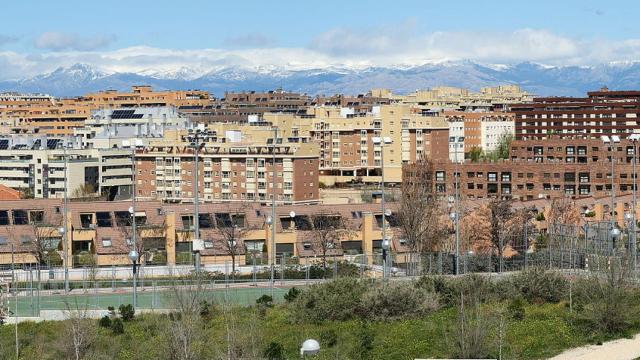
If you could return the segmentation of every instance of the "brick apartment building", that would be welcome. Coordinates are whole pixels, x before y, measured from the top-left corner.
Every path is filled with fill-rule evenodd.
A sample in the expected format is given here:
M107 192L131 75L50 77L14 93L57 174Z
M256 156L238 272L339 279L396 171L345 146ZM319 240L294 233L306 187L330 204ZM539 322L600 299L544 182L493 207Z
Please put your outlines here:
M554 97L534 98L533 102L511 105L510 109L515 115L516 139L544 139L553 135L568 138L598 138L603 135L617 135L624 138L639 128L638 119L640 115L640 91L611 91L604 87L600 91L589 92L587 98L561 97Z
M213 99L207 104L179 106L179 111L183 114L187 116L193 121L198 123L233 122L247 122L251 117L258 121L262 118L263 114L268 112L299 113L304 113L307 106L311 104L311 99L308 95L285 91L281 89L264 92L225 92L224 98L218 99Z
M523 200L569 196L575 198L592 196L597 197L606 196L611 193L611 157L613 152L614 164L614 187L617 194L629 194L633 188L633 162L634 143L625 139L611 147L598 139L556 139L514 141L511 146L509 159L493 162L466 162L459 164L448 162L434 162L436 190L445 195L450 195L454 192L455 173L459 174L460 193L462 198L469 199L500 198L511 198ZM410 171L411 165L407 165L404 171Z

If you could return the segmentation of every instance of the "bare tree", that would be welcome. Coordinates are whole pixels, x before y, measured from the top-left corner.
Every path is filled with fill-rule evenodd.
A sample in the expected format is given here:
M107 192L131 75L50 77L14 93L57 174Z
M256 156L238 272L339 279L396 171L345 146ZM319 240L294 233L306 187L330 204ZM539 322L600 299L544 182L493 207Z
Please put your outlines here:
M91 319L89 319L86 307L82 308L78 304L76 298L76 302L73 306L69 302L65 302L66 314L67 319L64 328L65 335L63 339L62 347L68 358L78 360L85 358L95 338L95 325Z
M421 253L432 251L438 247L446 232L446 225L443 220L444 210L441 199L435 193L433 164L428 158L423 158L414 163L405 167L401 189L401 194L396 213L398 224L402 234L413 253Z
M98 196L94 185L85 183L78 186L71 194L71 198L82 201L88 201L95 200Z
M216 236L219 240L219 246L225 253L231 257L232 265L232 274L235 274L236 262L237 256L243 252L243 246L242 241L249 232L251 230L246 221L246 214L244 206L227 212L228 216L220 217L216 217L215 232Z
M557 198L552 200L551 205L548 212L547 221L550 224L557 224L576 225L580 223L581 217L580 212L575 203L571 198L567 197L563 197L561 198Z
M201 315L204 306L210 306L206 302L207 282L203 275L195 273L189 276L186 284L177 281L170 286L169 299L175 312L170 314L168 320L162 322L163 334L167 341L165 342L167 357L172 360L192 360L205 358L204 352L206 349L206 344L207 340L202 330L203 326L203 321Z
M310 236L311 246L314 252L322 256L323 269L326 270L327 266L327 261L326 257L330 250L339 248L341 239L348 237L351 232L349 223L339 214L327 212L323 212L315 213L309 216L310 224Z
M507 223L513 216L513 212L510 200L494 199L488 205L489 210L490 234L490 238L492 246L495 250L499 259L503 259L505 249L509 244L510 237L507 236L506 227Z
M52 259L51 257L56 251L61 239L61 235L58 230L62 225L62 219L53 215L46 211L42 210L34 210L27 214L25 210L24 215L28 221L28 228L26 232L17 231L16 225L9 226L9 235L15 238L20 234L19 242L24 245L26 249L35 259L38 264L42 265L46 265L48 259Z

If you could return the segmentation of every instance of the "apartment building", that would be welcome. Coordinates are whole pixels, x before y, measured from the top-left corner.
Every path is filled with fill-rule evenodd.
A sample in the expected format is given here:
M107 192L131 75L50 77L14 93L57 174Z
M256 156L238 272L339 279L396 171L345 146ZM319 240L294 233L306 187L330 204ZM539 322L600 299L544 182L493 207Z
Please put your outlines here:
M388 105L392 103L392 101L389 97L379 96L375 96L370 92L366 94L360 94L356 96L350 96L341 94L337 94L332 96L318 96L311 101L311 106L330 106L344 108L352 108L356 114L364 114L371 113L374 107L382 105Z
M273 241L278 258L284 256L302 264L319 262L324 254L314 237L312 227L314 217L325 216L341 220L349 231L326 255L336 259L356 259L358 255L367 254L361 261L371 264L372 255L381 253L383 215L378 204L347 205L279 206L276 215L276 238L271 238L271 228L265 220L271 213L270 208L256 203L246 204L233 203L229 204L201 204L199 209L200 235L205 244L200 256L203 264L225 264L232 260L221 233L227 226L237 226L239 235L234 252L237 265L253 264L254 259L261 264L270 263ZM67 227L70 231L67 240L69 266L80 267L95 263L99 266L131 265L127 255L133 246L129 200L112 202L70 202L67 209ZM60 199L0 201L0 265L37 263L33 242L46 240L46 250L64 256L62 238L58 229L63 226L64 205ZM157 201L144 201L136 203L137 247L144 264L155 265L193 264L192 249L194 214L193 204L169 204ZM387 234L392 241L391 248L397 262L405 261L408 250L392 215L386 218L389 227ZM47 229L47 239L42 239L36 235L35 229Z
M433 159L448 159L448 125L445 118L436 113L407 105L396 104L376 107L370 113L359 113L350 108L324 107L310 107L305 115L296 116L289 114L265 114L264 120L283 130L285 138L289 133L308 138L319 146L319 155L320 181L327 185L350 182L378 183L381 179L382 165L384 160L385 182L394 183L402 182L402 164L413 162L425 155ZM390 143L382 144L375 139L388 139Z
M196 90L192 91L155 91L149 86L133 86L131 92L120 92L111 90L88 94L77 98L57 99L43 95L26 95L6 94L0 95L0 123L5 124L4 133L16 133L39 134L61 136L73 135L75 130L83 127L86 120L90 118L94 110L114 108L114 109L140 107L171 107L206 106L210 101L208 92Z
M73 148L66 150L67 160L67 168L65 172L64 151L61 147L64 139L30 138L0 138L0 183L36 198L62 198L64 194L65 177L66 178L68 195L71 196L82 188L94 190L96 194L101 194L110 199L126 197L132 182L131 155L129 151L114 149L83 149L76 144Z
M612 91L602 87L599 91L588 92L586 98L561 97L552 97L536 98L528 103L511 105L510 109L515 114L516 138L521 139L548 139L551 135L566 138L599 138L603 135L616 135L624 138L637 130L639 126L637 118L640 114L640 91Z
M137 188L136 197L143 199L160 199L171 202L193 202L194 194L195 171L198 172L198 189L200 199L206 202L268 202L274 194L278 203L314 203L319 201L319 169L318 146L306 139L278 134L277 139L270 127L239 124L218 123L208 128L211 135L200 148L197 170L195 166L195 153L186 131L166 132L164 139L150 140L147 146L136 153Z
M192 127L189 119L180 114L175 107L136 107L138 108L104 109L94 110L90 118L85 121L85 126L79 129L75 129L74 134L82 138L82 146L88 148L119 148L135 144L142 146L146 145L149 139L155 139L164 138L166 130L186 129Z
M308 95L276 89L276 90L264 92L225 92L224 98L218 99L213 99L209 104L203 105L195 105L181 106L179 109L181 113L187 116L194 122L206 124L220 122L247 122L252 118L259 122L265 112L304 113L306 107L311 103L311 99Z
M488 152L496 150L500 142L504 136L515 135L514 114L505 112L473 112L451 111L444 111L444 115L449 124L450 141L449 145L450 161L462 161L465 157L465 155L475 148Z
M435 164L435 178L437 191L445 195L453 194L455 179L454 174L459 173L460 195L466 199L501 198L513 198L523 200L530 200L540 198L575 197L595 197L610 196L612 187L612 177L615 191L618 195L629 194L633 188L633 174L634 144L628 140L623 140L612 147L596 139L556 139L513 141L510 151L510 159L494 162L466 162L459 164L440 162ZM614 160L614 172L612 176L612 156ZM405 171L410 171L412 165L407 165Z
M531 101L532 96L518 86L514 85L505 85L494 87L485 87L481 88L480 92L475 92L462 88L441 86L425 90L417 90L406 95L393 95L390 90L380 89L375 89L371 91L372 96L377 96L390 98L396 102L417 105L432 109L446 109L462 111L506 111L511 104L516 104Z

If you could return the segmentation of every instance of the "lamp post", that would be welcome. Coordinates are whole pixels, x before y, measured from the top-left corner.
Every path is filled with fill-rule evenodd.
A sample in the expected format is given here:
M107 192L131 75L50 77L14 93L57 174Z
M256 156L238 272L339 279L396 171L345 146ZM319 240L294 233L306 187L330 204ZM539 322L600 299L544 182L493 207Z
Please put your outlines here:
M314 339L306 339L302 344L300 350L300 354L301 358L303 358L307 355L311 355L312 356L317 354L320 350L320 345L318 341Z
M633 208L631 212L631 244L632 268L634 272L636 270L637 262L637 232L636 228L637 224L637 166L636 168L637 160L638 140L640 140L640 134L633 133L629 138L633 145L633 151L632 174L633 178L632 191L632 198L633 196L632 204Z
M194 183L193 187L194 197L194 238L192 241L192 248L195 255L195 269L197 273L201 270L201 266L200 251L204 249L204 242L200 239L199 222L199 152L201 144L201 141L208 141L213 136L212 132L199 127L194 129L192 128L188 130L187 140L190 142L190 146L194 152Z
M128 256L132 263L133 268L132 266L133 271L132 275L133 279L133 303L134 311L137 307L137 262L139 255L135 248L129 252Z
M272 146L272 179L271 202L271 217L267 219L267 223L271 226L271 277L272 288L275 284L275 276L276 254L276 224L277 220L276 213L276 192L275 194L276 186L276 147L278 140L278 127L274 126L271 130L274 132L274 136Z
M69 292L68 256L68 223L67 219L68 205L68 159L67 148L70 144L64 143L64 139L62 145L63 149L64 169L64 190L63 213L63 226L60 228L62 237L63 245L63 259L64 281L64 288L65 294Z
M615 244L616 238L614 234L617 230L619 236L619 231L616 226L615 196L615 185L614 181L615 175L615 161L614 148L615 144L620 143L620 139L617 135L612 135L611 137L604 135L601 140L606 144L608 144L610 149L611 167L611 215L610 219L611 225L611 229L610 233L612 238L612 243L608 244L610 248L613 248Z
M455 165L454 174L454 212L450 213L451 219L455 221L455 275L459 275L459 256L460 252L459 247L460 247L459 226L460 201L459 198L459 175L458 144L464 144L464 137L453 136L449 138L449 142L453 144L455 150L454 153L454 161Z
M383 261L383 278L386 278L388 276L387 269L387 258L389 257L391 249L391 245L389 240L386 235L386 219L387 213L385 207L385 181L384 172L385 168L384 155L384 150L386 145L392 144L393 140L389 137L373 137L372 140L375 145L380 146L381 150L381 200L382 222L382 245L383 255L382 253Z

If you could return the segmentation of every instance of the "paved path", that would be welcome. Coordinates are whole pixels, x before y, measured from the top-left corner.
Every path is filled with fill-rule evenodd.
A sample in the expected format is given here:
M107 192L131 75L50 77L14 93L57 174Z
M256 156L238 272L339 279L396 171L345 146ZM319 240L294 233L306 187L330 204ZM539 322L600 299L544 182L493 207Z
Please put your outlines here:
M631 339L620 339L607 342L602 345L590 345L565 351L559 355L552 358L549 360L599 360L603 359L610 360L632 360L640 357L640 333Z

